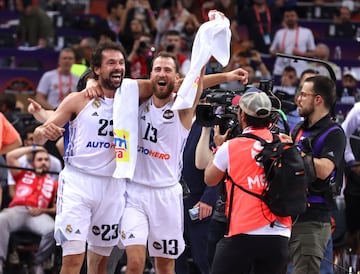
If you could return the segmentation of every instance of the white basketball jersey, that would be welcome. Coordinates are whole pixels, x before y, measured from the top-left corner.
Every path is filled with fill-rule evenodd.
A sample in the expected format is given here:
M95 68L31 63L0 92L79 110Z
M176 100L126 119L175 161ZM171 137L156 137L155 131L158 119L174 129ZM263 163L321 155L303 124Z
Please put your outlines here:
M113 142L113 98L97 98L90 101L82 110L73 121L70 121L69 126L69 142L64 157L64 161L66 165L70 165L79 169L86 173L101 176L112 176L115 168L115 152Z
M172 111L173 100L168 103L162 108L156 108L153 104L152 97L139 107L139 135L137 159L135 171L133 179L134 182L153 187L164 187L173 185L179 182L182 168L182 155L189 131L183 127L179 117L178 111Z

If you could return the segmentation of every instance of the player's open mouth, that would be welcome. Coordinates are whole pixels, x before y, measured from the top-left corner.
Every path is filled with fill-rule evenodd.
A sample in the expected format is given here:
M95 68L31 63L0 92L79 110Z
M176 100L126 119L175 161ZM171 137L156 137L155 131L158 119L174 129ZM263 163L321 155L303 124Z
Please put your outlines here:
M158 81L158 85L161 86L166 86L166 82L164 81Z

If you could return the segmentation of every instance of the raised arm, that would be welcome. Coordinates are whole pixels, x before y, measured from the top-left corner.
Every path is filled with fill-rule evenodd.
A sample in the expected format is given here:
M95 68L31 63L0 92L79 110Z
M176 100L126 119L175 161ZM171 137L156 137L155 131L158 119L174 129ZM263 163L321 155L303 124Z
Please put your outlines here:
M241 68L237 68L237 69L227 72L218 73L205 75L204 77L203 84L203 88L205 89L222 83L234 81L238 81L245 85L248 83L248 72L245 70Z
M43 108L40 104L31 98L28 98L29 103L28 108L28 112L32 114L36 120L40 122L40 123L44 123L54 112L53 110L47 110Z
M192 119L193 119L196 107L200 99L201 94L203 90L203 80L205 69L205 65L201 70L197 83L197 87L196 96L192 107L188 109L179 110L179 113L180 119L184 127L190 130L190 129L192 125Z

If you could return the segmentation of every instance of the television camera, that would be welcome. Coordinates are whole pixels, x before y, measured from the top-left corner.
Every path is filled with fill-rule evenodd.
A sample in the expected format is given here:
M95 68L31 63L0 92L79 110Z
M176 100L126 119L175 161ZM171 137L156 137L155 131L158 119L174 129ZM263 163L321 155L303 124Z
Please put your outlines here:
M242 131L238 119L238 102L242 94L246 92L250 92L256 88L251 86L247 86L242 90L233 91L222 89L205 89L200 98L205 100L205 104L199 104L196 109L197 123L203 126L210 127L216 125L220 125L220 134L224 134L230 128L228 139L238 136ZM291 110L296 108L295 103L284 98L282 100L275 96L272 91L273 87L273 80L261 80L258 88L268 95L272 103L273 109L272 114L272 131L279 132L280 129L276 126L279 119L283 121L285 132L289 133L289 127L282 109L282 104L287 109Z

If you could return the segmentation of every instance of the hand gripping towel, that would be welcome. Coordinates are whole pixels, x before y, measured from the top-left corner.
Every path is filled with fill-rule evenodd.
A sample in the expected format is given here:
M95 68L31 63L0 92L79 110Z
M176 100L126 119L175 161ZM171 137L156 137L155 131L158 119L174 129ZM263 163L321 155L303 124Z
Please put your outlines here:
M133 176L136 163L138 138L138 119L139 97L139 88L136 80L128 79L124 79L120 88L117 89L114 99L113 116L114 140L116 163L116 167L112 177L117 178L127 178L131 179Z
M208 61L212 55L223 67L228 64L230 57L230 41L231 37L230 24L229 20L225 17L216 17L216 19L211 21L206 22L201 25L195 37L192 49L190 68L183 81L177 93L177 97L171 110L187 109L192 107L196 96L197 88L197 84L201 69Z

